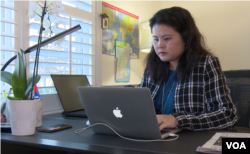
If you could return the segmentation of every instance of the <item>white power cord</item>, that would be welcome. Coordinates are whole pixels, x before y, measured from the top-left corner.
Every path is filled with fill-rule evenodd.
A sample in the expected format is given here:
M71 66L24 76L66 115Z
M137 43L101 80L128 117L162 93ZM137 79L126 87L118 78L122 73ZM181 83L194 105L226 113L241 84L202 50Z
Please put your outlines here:
M78 129L75 131L76 134L81 132L92 127L96 125L103 125L108 127L109 128L116 134L120 137L124 139L132 141L145 142L150 142L165 141L171 141L175 140L180 136L176 134L169 134L169 136L174 136L177 138L165 140L161 139L155 140L141 140L133 139L122 136L116 132L113 128L106 124L102 123L96 123L89 126L89 127Z

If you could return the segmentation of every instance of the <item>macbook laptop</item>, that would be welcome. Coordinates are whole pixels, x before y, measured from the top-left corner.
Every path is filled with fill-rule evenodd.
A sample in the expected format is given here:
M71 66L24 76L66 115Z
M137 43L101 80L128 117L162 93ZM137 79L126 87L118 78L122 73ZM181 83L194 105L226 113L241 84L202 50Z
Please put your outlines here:
M89 119L90 124L101 123L105 123L111 127L121 135L128 137L142 139L162 139L168 137L170 133L176 133L180 131L180 129L164 129L165 131L161 133L159 128L153 103L150 92L148 88L142 88L120 87L88 87L78 86L78 91L79 95ZM114 132L109 128L105 126L101 125L97 125L90 128L96 133L109 134L114 134Z
M77 91L77 87L80 86L85 86L90 87L90 85L89 83L86 75L65 75L51 74L51 77L52 79L62 105L64 112L62 112L62 115L78 117L87 117L82 104L79 96Z

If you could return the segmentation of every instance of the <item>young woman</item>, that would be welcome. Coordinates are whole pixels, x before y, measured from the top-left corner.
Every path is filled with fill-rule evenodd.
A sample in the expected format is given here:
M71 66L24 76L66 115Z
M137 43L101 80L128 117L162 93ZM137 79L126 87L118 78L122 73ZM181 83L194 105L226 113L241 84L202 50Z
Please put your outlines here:
M139 87L148 87L151 91L152 97L153 98L160 130L166 127L178 127L197 131L201 130L224 129L232 129L237 123L236 110L231 99L229 89L227 86L225 77L223 73L218 59L206 50L203 37L196 26L194 20L188 10L178 7L174 7L158 11L150 20L150 25L153 38L153 45L150 52L147 57L147 63L143 78Z

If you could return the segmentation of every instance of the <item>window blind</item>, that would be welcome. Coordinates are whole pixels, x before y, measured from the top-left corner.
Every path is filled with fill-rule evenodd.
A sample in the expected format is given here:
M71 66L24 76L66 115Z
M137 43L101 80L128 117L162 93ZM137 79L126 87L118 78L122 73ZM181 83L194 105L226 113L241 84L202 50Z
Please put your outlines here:
M20 45L17 39L19 36L17 32L16 33L17 27L17 22L18 12L19 14L20 10L18 10L17 4L19 4L19 2L9 1L1 1L1 29L1 49L0 47L1 53L1 69L5 63L6 62L15 55L20 47ZM5 91L9 91L10 87L9 85L1 81L1 93ZM4 70L12 73L14 69L15 60Z

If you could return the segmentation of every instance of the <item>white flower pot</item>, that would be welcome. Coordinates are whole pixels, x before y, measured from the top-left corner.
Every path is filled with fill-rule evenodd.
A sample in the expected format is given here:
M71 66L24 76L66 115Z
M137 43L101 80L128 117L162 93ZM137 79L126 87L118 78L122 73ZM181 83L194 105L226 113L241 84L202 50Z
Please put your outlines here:
M7 105L8 110L10 118L11 129L12 131L12 135L16 135L20 136L31 135L35 133L35 129L37 125L37 119L39 104L41 100L8 100Z

